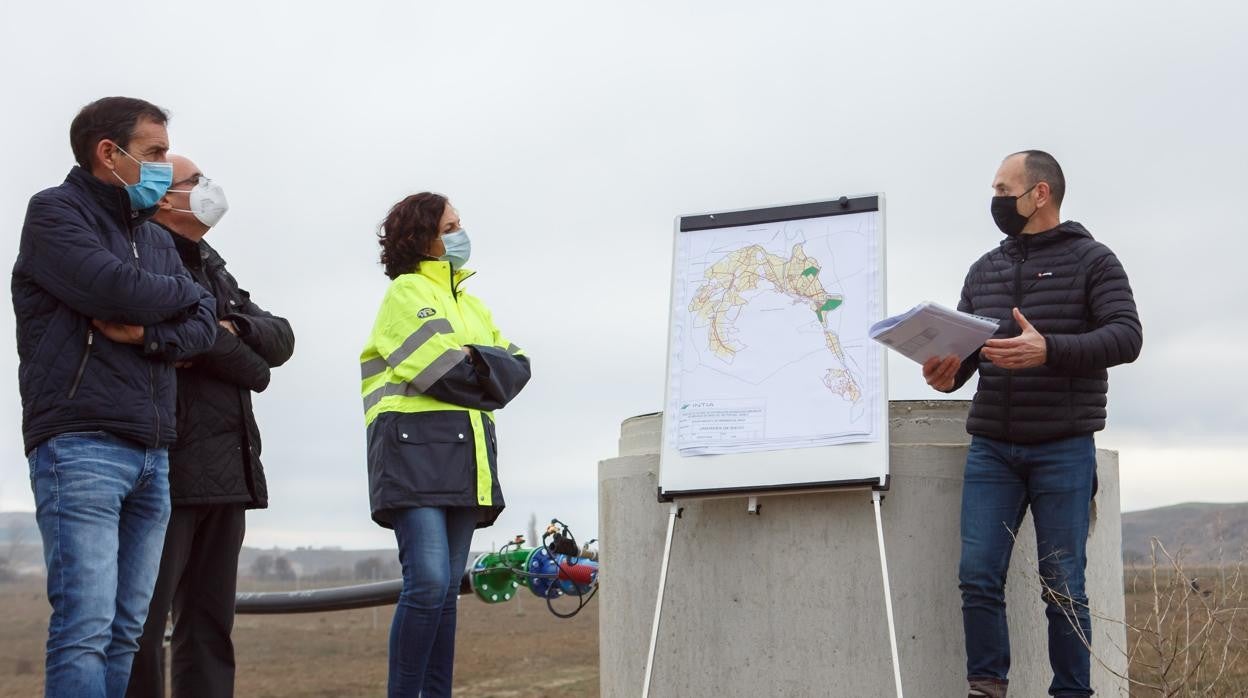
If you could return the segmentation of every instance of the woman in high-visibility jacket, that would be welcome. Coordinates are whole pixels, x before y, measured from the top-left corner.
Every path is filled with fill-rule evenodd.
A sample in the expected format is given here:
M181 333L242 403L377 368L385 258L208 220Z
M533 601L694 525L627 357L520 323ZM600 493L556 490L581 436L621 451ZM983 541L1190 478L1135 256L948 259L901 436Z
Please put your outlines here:
M491 525L504 507L497 471L497 448L493 413L515 397L531 377L528 357L500 334L483 302L463 291L470 246L457 212L441 194L421 193L404 198L391 209L380 230L381 260L390 283L361 357L362 389L368 445L368 471L371 510L374 521L395 531L403 573L403 588L392 623L389 652L389 696L450 696L451 690L458 586L466 565L474 529Z

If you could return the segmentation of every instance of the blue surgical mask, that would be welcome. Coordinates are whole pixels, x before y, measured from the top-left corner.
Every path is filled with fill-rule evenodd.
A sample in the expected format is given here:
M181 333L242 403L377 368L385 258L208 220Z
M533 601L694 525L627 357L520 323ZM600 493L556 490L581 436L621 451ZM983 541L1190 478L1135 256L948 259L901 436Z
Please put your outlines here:
M153 208L166 193L173 181L173 167L171 163L151 162L139 161L119 146L117 146L122 153L140 165L140 177L138 182L134 184L128 184L114 169L113 174L123 183L133 208L139 210Z
M463 228L443 235L441 239L447 251L439 260L450 262L453 270L458 271L468 262L471 252L471 241Z

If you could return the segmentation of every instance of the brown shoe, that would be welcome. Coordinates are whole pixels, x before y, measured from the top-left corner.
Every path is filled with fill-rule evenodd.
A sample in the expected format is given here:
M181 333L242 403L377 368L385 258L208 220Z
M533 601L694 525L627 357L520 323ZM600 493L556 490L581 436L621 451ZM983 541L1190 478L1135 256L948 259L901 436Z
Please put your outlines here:
M968 698L1006 698L1007 692L1008 682L1004 680L991 678L977 678L969 680L969 689Z

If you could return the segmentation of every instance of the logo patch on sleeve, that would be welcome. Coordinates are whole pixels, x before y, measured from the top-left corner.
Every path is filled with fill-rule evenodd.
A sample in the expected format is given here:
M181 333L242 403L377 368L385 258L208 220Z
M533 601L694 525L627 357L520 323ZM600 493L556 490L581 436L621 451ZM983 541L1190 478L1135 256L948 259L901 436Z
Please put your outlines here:
M421 319L431 317L436 314L436 310L431 307L426 307L418 312L417 317Z

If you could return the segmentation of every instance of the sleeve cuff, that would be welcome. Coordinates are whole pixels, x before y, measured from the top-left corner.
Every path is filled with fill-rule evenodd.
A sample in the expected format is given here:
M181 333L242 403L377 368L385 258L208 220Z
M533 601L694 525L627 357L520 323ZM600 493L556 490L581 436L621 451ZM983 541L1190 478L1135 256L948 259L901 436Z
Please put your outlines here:
M1044 365L1049 368L1058 368L1058 363L1057 358L1059 355L1059 343L1056 339L1056 335L1042 335L1045 342L1045 360Z
M161 345L151 327L144 327L142 342L142 350L145 355L150 356L159 353Z
M230 321L234 324L238 332L238 337L243 338L249 336L252 330L251 324L246 316L234 313L225 316L221 319Z

